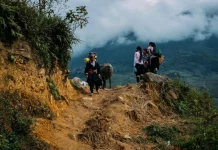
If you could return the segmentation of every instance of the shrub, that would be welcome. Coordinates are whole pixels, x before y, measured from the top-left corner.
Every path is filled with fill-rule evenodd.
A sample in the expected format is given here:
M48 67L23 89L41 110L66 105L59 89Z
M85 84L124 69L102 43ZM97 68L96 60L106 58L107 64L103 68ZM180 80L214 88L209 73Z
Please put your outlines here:
M182 142L179 146L184 149L197 150L217 150L218 148L218 125L216 122L215 124L204 126L201 125L200 128L198 125L196 133L189 139Z
M165 126L167 125L163 126L155 125L151 125L147 127L144 130L148 136L160 138L169 141L167 140L171 140L176 136L174 135L180 131L174 126L170 127L172 126Z
M6 43L12 43L13 41L23 37L31 44L34 51L37 55L39 60L43 61L46 68L50 69L49 73L53 73L51 71L55 65L56 61L63 70L67 68L68 63L71 58L72 48L72 44L75 44L79 42L79 39L75 37L74 32L78 27L83 28L87 23L87 12L85 6L77 7L75 12L71 10L67 13L65 18L60 16L56 15L51 8L51 5L56 1L50 1L47 3L48 7L44 7L50 10L38 11L38 4L32 3L30 1L20 0L22 1L4 0L0 0L0 41Z
M52 79L47 79L47 82L50 89L51 93L54 97L55 100L60 100L61 98L61 97L57 88Z
M165 99L164 101L177 112L182 115L185 116L200 116L204 118L207 118L212 116L216 116L216 112L214 108L212 96L211 98L210 94L206 91L197 91L196 89L192 88L187 84L180 80L176 79L177 80L173 80L171 84L170 82L168 86L167 84L167 89L173 89L177 94L179 98L178 100L173 100Z

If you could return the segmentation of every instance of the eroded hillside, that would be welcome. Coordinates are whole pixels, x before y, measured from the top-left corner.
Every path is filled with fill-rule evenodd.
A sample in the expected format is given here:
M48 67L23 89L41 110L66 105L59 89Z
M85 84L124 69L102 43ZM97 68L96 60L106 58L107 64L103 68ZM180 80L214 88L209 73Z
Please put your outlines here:
M40 62L34 54L28 43L21 41L16 41L13 45L9 46L4 46L0 43L0 104L0 124L2 128L1 131L2 140L0 137L0 142L5 139L10 139L9 137L12 133L17 134L13 132L13 122L18 121L19 128L25 129L24 124L29 124L26 120L22 120L24 115L33 119L33 126L34 126L36 118L43 118L47 120L51 120L56 118L64 108L68 106L69 102L77 99L80 95L72 86L69 79L64 77L66 77L65 72L59 69L58 65L54 67L52 74L48 75L47 71ZM6 143L11 142L13 143L15 141L6 141ZM14 108L15 109L11 112L9 110ZM3 147L1 142L0 149ZM16 116L17 113L20 116ZM12 149L9 146L8 149ZM10 112L8 115L7 112Z

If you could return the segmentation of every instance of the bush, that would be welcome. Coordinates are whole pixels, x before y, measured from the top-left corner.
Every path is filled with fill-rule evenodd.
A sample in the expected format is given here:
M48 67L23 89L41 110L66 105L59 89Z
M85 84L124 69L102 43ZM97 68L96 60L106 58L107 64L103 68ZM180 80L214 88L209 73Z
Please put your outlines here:
M4 0L0 0L0 41L4 43L11 43L19 38L23 37L31 44L34 51L37 55L39 60L43 61L45 67L50 69L50 73L51 73L57 62L62 69L65 70L71 57L72 44L76 44L80 41L75 37L74 32L77 27L84 27L87 23L87 14L85 6L77 7L75 12L71 10L67 13L65 18L54 14L52 10L38 11L38 4L33 5L30 1L20 0L22 1ZM53 1L47 4L50 6ZM51 9L49 6L47 9Z
M50 89L51 93L53 96L55 100L60 100L61 98L61 97L57 88L52 79L47 79L47 82Z
M189 139L182 142L183 143L179 145L181 148L191 150L217 150L218 148L218 125L217 123L215 124L204 126L198 126L197 129L196 133Z
M151 125L147 127L144 130L148 136L160 138L168 141L169 140L173 140L171 139L175 138L175 134L179 132L179 130L174 126L170 127L172 126L161 126L155 125Z
M185 116L195 116L202 117L207 119L211 117L216 116L217 112L218 111L214 111L214 103L212 98L208 92L206 91L197 91L196 89L192 88L187 84L180 80L176 80L178 79L174 80L173 81L171 84L167 85L168 90L171 89L173 89L177 94L179 98L178 100L173 100L165 99L164 101L177 112L182 115Z
M5 1L0 0L0 41L6 42L10 42L10 43L14 40L19 39L17 38L21 37L21 27L17 24L15 20L16 20L15 17L17 13L18 7L14 6L8 5L4 2L7 2Z
M40 149L45 146L47 145L37 139L32 135L30 134L32 130L31 126L33 123L32 118L26 113L25 112L27 111L22 110L17 107L14 107L12 103L13 100L9 100L4 98L0 95L0 150L23 149L31 149L32 145L35 149L39 148ZM38 146L38 142L39 144L40 142L42 147Z

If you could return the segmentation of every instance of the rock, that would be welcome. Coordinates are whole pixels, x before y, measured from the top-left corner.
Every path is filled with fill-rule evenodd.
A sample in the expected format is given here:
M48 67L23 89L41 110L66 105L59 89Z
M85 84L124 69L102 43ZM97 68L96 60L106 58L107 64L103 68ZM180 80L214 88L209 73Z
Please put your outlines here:
M4 64L5 62L4 58L2 57L0 57L0 64Z
M176 99L177 101L178 97L175 92L175 91L171 89L168 93L175 101Z
M35 84L32 84L31 87L33 89L35 89L36 85L35 87Z
M169 78L168 78L164 76L159 75L152 73L148 72L150 73L146 73L143 77L143 79L145 82L152 83L152 82L155 83L161 83L169 81Z
M44 90L45 88L45 87L43 83L39 83L38 86L39 89Z
M169 92L167 94L166 92L165 99L170 100L178 100L178 97L173 89L169 90Z
M124 100L123 97L119 96L118 97L117 99L120 101L123 101Z
M131 139L130 135L128 134L127 134L123 136L125 137L123 138L127 139Z
M71 84L77 89L85 91L88 86L88 83L84 81L83 82L80 78L76 77L71 80Z
M39 73L38 73L40 77L45 76L46 72L47 71L43 68L42 67L39 71Z
M68 134L69 138L72 140L76 140L76 135L70 134Z
M92 98L90 97L84 97L81 99L86 100L92 100Z

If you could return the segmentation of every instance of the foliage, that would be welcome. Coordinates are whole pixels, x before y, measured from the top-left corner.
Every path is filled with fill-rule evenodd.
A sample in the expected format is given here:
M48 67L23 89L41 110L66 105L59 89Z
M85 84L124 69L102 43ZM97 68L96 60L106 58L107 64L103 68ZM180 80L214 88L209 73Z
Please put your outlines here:
M184 142L184 143L180 145L183 149L198 150L206 150L204 149L217 150L218 148L218 123L211 125L198 127L197 132L197 133L188 140Z
M83 28L88 22L86 7L85 6L77 7L75 11L70 10L64 18L55 14L52 8L54 3L55 2L59 2L59 0L55 0L45 1L44 5L45 5L44 11L39 13L38 3L33 3L30 1L23 0L19 1L7 0L0 0L0 41L7 43L11 43L16 40L22 37L29 41L38 57L40 61L42 60L46 68L50 68L51 71L55 66L56 60L62 69L66 69L68 63L71 58L71 54L72 44L75 44L79 42L79 39L75 37L74 32L79 27Z
M31 117L27 114L25 110L23 110L18 107L14 107L12 101L14 100L11 100L4 98L1 94L0 99L0 145L0 149L4 150L8 150L15 149L13 150L22 149L31 149L32 146L36 149L40 149L44 147L48 146L37 139L37 138L30 134L32 129L31 127L33 123L33 121Z
M169 140L173 140L171 139L175 138L175 134L179 132L179 130L174 126L168 126L164 125L166 126L151 125L147 127L144 130L148 136L160 138L168 141Z
M1 4L0 2L0 40L10 41L15 40L21 36L21 29L19 25L15 22L15 15L18 13L16 12L18 8L16 6L12 6L6 5L3 1L3 4L0 0Z
M47 79L47 82L51 92L54 97L55 100L60 100L61 98L61 97L57 88L52 79Z
M16 59L13 55L9 54L8 56L8 60L12 63L13 63L17 60Z
M161 92L163 98L163 102L172 108L176 112L186 121L181 125L181 129L177 131L177 128L167 126L151 125L145 128L145 130L149 140L156 143L160 149L167 149L168 145L165 141L169 141L173 145L179 147L183 149L194 150L200 150L207 149L214 150L218 149L218 110L214 106L213 100L207 91L198 91L192 88L187 84L177 79L173 81L165 84L161 86ZM171 90L175 91L176 95L179 96L177 100L168 98L164 94Z
M134 141L139 144L146 144L147 143L147 139L141 136L139 136L135 138Z
M165 102L177 112L182 115L185 116L194 116L203 117L206 119L211 119L217 116L218 114L216 109L214 109L213 100L209 93L206 91L197 91L196 89L192 88L187 84L181 81L181 80L175 79L177 80L173 80L172 83L167 83L169 84L165 86L165 91L172 89L176 92L179 98L180 99L176 100L164 99Z

